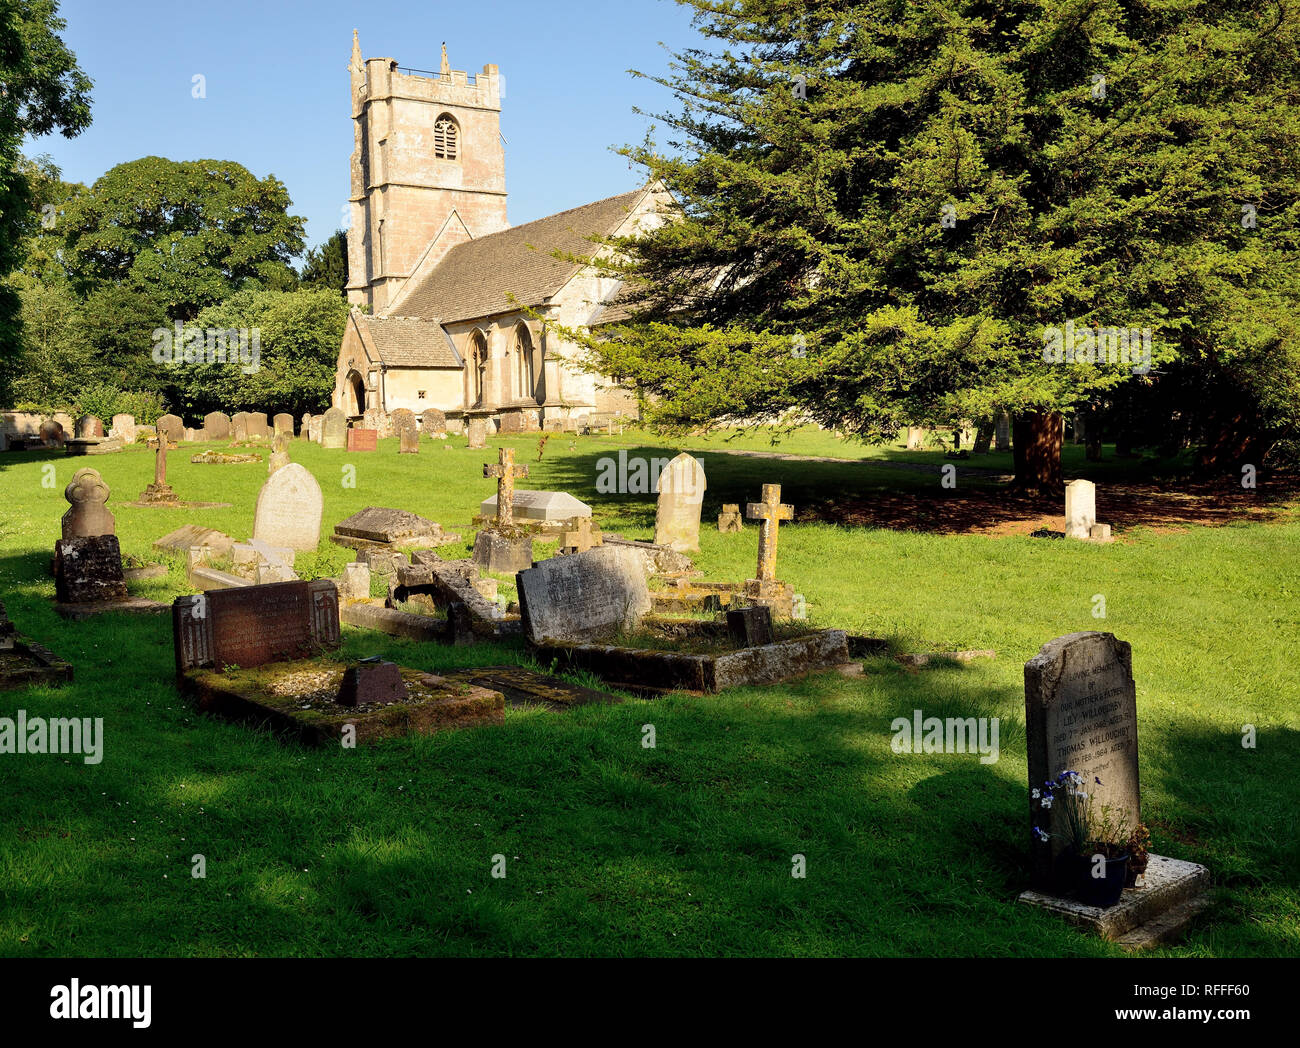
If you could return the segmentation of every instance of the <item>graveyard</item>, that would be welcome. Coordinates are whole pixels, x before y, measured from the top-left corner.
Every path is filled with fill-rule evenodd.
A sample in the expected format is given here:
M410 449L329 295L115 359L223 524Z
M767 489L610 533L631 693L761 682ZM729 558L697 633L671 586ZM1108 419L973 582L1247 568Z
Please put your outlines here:
M1178 482L1183 463L1063 450L1069 502L1008 495L1009 453L995 452L959 464L955 489L940 485L944 450L850 443L817 428L669 438L629 426L618 432L384 437L237 435L151 446L141 440L89 457L55 448L0 453L0 670L14 662L16 678L0 695L0 717L104 717L104 760L92 766L56 755L0 760L7 805L0 952L14 956L1123 956L1134 898L1091 925L1051 900L1052 869L1032 841L1029 784L1058 774L1045 742L1070 728L1052 704L1085 672L1069 666L1071 645L1104 645L1100 695L1132 704L1090 759L1135 807L1150 834L1152 897L1183 875L1177 906L1196 888L1196 919L1146 956L1276 956L1300 953L1298 732L1295 673L1300 497L1283 473L1251 493ZM997 718L994 758L923 748L921 724ZM658 460L690 476L687 452L708 479L677 507L628 480L627 462ZM562 498L592 516L554 528L541 516ZM891 724L917 716L916 748L892 745ZM82 599L57 592L51 569L93 591ZM121 556L106 598L92 568ZM1060 706L1086 713L1092 688ZM205 857L207 878L190 877L195 855ZM621 614L587 623L606 604ZM154 544L185 528L172 550ZM336 742L351 727L361 746Z

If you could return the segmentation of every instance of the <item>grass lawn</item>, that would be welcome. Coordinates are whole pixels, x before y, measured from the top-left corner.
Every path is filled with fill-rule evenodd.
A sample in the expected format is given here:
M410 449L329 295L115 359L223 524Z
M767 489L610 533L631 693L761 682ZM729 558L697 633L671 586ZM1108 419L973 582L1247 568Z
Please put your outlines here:
M1300 955L1300 677L1300 513L1293 507L1274 523L1127 532L1110 547L1012 537L926 534L803 524L783 526L778 573L808 599L813 623L889 638L902 651L996 648L996 660L910 671L887 659L869 661L863 679L826 675L786 686L551 713L507 711L505 727L394 741L373 749L309 751L190 712L173 687L170 619L114 616L70 624L54 615L49 563L72 472L90 465L108 480L124 553L151 560L150 542L184 523L199 522L247 539L265 465L191 465L189 445L169 456L169 480L182 498L233 503L212 511L125 508L153 477L153 455L143 448L91 459L37 453L0 455L0 594L19 629L75 664L72 686L0 693L0 716L102 716L106 738L102 764L55 756L0 756L0 953L6 956L485 955L791 955L1120 956L1120 950L1015 904L1029 864L1022 664L1053 636L1101 627L1132 643L1137 682L1143 807L1156 852L1208 864L1222 893L1183 944L1157 953L1191 956ZM503 443L533 470L520 486L565 489L593 505L604 530L650 537L654 496L597 494L598 459L618 452L672 455L669 442L632 431L620 437L552 436L539 463L536 436L494 442L487 452L423 440L419 456L399 456L393 439L373 454L334 453L297 441L291 454L318 477L325 495L324 530L367 504L411 509L472 540L469 517L494 489L480 469ZM943 455L841 445L827 434L797 433L775 450L844 459L826 464L720 455L721 441L692 439L707 468L706 524L725 502L757 501L762 482L782 483L784 501L936 486L933 475L888 467L890 458L940 465ZM928 716L999 717L1001 760L986 766L970 755L894 755L889 723L919 708ZM347 654L382 655L425 670L526 659L524 647L443 649L344 627ZM757 530L722 536L706 525L697 563L711 579L740 581L753 575ZM352 554L327 542L297 561L304 578L336 574ZM165 602L187 590L177 563L168 577L132 590ZM1067 472L1106 478L1068 447ZM806 856L807 878L791 877L793 855ZM1010 470L1009 455L967 463ZM205 856L206 880L191 877L192 856ZM643 725L654 724L657 748L642 748ZM1257 748L1242 748L1245 724L1257 727ZM1094 595L1105 595L1107 619L1093 618ZM747 450L771 450L765 437L749 434ZM505 856L507 877L491 877L495 855Z

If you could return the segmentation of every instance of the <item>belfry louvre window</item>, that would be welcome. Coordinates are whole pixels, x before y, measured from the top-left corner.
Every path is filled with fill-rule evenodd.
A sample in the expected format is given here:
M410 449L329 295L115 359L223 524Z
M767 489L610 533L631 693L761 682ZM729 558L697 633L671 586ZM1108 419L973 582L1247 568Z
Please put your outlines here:
M459 129L455 121L447 116L436 121L434 129L434 153L437 158L453 160L459 159Z

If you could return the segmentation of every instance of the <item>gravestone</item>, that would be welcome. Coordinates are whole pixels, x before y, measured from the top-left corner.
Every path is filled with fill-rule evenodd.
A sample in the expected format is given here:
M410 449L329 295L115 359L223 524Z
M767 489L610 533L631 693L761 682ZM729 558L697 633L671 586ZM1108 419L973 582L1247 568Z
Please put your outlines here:
M705 473L700 461L683 452L669 462L658 479L658 500L654 540L656 545L666 545L678 552L697 551L699 547L699 530L702 501L706 487Z
M487 428L486 421L482 418L472 418L468 424L468 441L467 448L472 449L482 449L486 448Z
M155 473L154 480L139 497L138 503L152 505L174 505L178 501L175 491L167 484L166 456L168 441L160 435L153 443L155 454Z
M231 421L232 433L232 439L236 442L243 442L248 440L248 412L238 412L233 416Z
M442 544L446 538L440 525L408 511L381 507L368 507L336 524L331 541L338 545L359 549L387 546L425 548Z
M419 442L419 430L413 422L410 426L398 428L399 444L399 454L416 454L420 451Z
M409 692L398 664L380 661L376 662L363 662L347 668L338 695L338 704L347 707L386 705L408 701Z
M215 410L204 417L203 426L205 440L216 441L224 441L230 438L232 430L232 425L230 417L224 413Z
M311 437L310 433L312 420L313 416L309 413L304 413L301 418L299 429L299 438L310 441Z
M924 446L924 430L918 427L909 427L907 431L906 450L921 450Z
M301 551L318 549L323 501L321 489L314 476L301 464L291 463L274 473L263 486L257 500L253 537L272 545Z
M214 556L223 557L231 552L233 541L230 537L214 529L195 524L188 524L169 533L154 542L152 547L156 550L184 554L194 547L208 547Z
M273 474L290 464L289 443L292 437L278 429L272 439L272 453L269 459L268 468L268 473Z
M109 436L117 437L125 444L134 444L137 438L137 430L135 418L129 414L115 414L112 419L112 423Z
M183 674L194 669L237 667L245 669L273 662L310 658L340 645L338 592L332 582L319 580L311 582L290 582L213 591L202 595L177 597L173 605L173 634L177 673Z
M1011 450L1011 422L1009 414L1004 411L997 416L995 428L995 451L1004 452Z
M323 415L321 444L324 449L340 450L346 448L348 428L347 417L341 409L332 407Z
M426 436L437 438L446 434L447 430L446 415L438 409L426 409L421 416L421 431Z
M324 415L315 415L311 417L309 428L309 440L314 443L321 444L323 439L324 419Z
M45 420L39 426L39 438L44 447L63 447L66 438L64 427L56 420Z
M77 471L65 489L64 496L71 506L62 517L62 538L66 540L115 534L115 516L105 507L112 491L95 469L82 469Z
M720 533L735 533L744 531L743 521L738 504L724 504L718 518L717 526Z
M76 421L75 433L77 439L103 439L105 435L103 423L98 417L90 415L84 415Z
M622 631L634 631L652 606L647 584L644 561L638 553L625 547L603 546L583 553L547 560L517 575L519 601L526 634L533 643L579 643L607 639Z
M292 415L285 413L277 413L272 420L272 435L286 435L291 440L294 435L294 421Z
M501 416L500 428L499 432L505 435L517 435L523 432L523 420L520 412L513 411L509 412L504 412Z
M1131 646L1106 632L1078 632L1050 641L1024 666L1029 781L1032 792L1068 769L1079 773L1096 809L1108 805L1126 821L1130 830L1141 821L1138 766L1136 690L1132 671ZM1036 883L1047 887L1053 880L1053 868L1064 847L1058 808L1044 810L1038 802L1030 800ZM1039 838L1040 832L1049 835L1045 842Z
M247 421L249 439L270 439L270 428L266 413L249 413Z
M62 604L87 604L127 600L127 591L119 542L113 533L71 538L56 541L54 551L56 590L57 600Z
M390 413L389 418L394 435L400 435L401 430L408 426L418 430L419 422L414 412L405 408L399 408Z
M339 589L341 598L351 600L366 600L370 598L371 580L371 569L366 563L354 562L345 565Z
M375 431L379 439L387 439L393 436L393 425L392 418L388 412L378 408L371 408L364 411L361 428Z
M564 532L561 542L562 551L567 554L585 552L603 544L603 533L598 529L593 528L591 518L583 517L577 520L573 529Z
M371 429L362 429L352 428L347 431L347 449L351 452L372 452L377 450L378 431Z
M177 415L167 414L158 419L156 424L158 432L164 435L168 441L174 444L178 443L182 440L184 433L184 423Z
M1090 481L1080 479L1071 482L1066 487L1065 498L1066 504L1065 515L1066 519L1065 532L1067 538L1086 539L1090 538L1092 528L1096 523L1096 507L1095 484Z
M773 643L774 639L772 624L771 609L765 606L755 606L727 610L726 619L730 640L738 647L755 647Z
M476 533L471 561L481 570L490 573L511 574L530 568L533 563L533 535L524 530L516 527L497 528L482 528Z
M746 582L745 593L754 603L769 606L779 617L790 618L793 613L793 587L777 580L775 574L780 521L793 520L793 507L780 503L781 486L764 484L762 489L763 502L747 504L747 515L749 519L761 521L756 578Z

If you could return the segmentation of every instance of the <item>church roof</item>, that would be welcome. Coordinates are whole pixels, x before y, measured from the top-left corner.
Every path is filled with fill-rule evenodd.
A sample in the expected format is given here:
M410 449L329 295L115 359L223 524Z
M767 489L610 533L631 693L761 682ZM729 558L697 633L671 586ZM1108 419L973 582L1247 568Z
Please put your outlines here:
M595 235L611 235L625 220L645 189L640 189L459 244L402 300L400 308L407 315L440 320L443 324L489 316L539 304L559 291L582 267L567 258L552 257L557 251L563 255L590 256L598 249L589 239Z
M464 362L438 321L409 316L395 317L377 317L358 314L357 319L369 336L374 348L383 363L395 367L428 368L460 368Z

